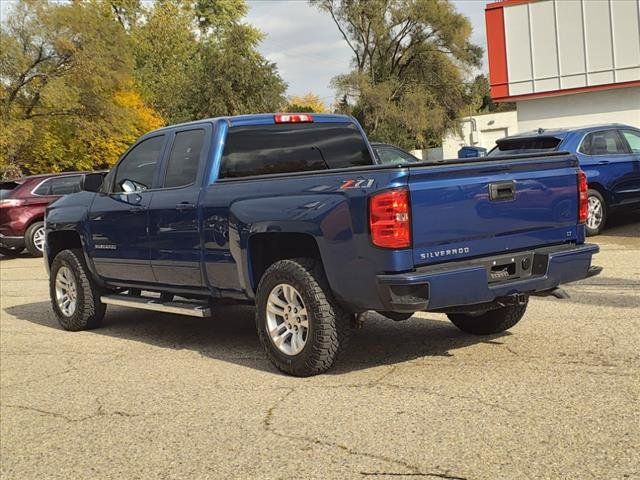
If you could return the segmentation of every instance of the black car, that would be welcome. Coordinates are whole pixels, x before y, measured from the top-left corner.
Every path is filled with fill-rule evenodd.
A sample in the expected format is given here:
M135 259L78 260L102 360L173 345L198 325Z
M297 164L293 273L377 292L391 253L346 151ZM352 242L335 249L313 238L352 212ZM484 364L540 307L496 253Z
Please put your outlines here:
M370 143L380 164L397 164L421 162L421 160L408 152L394 145L383 143Z

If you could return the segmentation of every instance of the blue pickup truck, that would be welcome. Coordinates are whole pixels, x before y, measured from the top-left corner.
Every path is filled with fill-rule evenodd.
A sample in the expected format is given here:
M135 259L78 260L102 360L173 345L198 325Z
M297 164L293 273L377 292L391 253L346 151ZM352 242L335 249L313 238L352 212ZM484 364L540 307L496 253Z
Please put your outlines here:
M559 285L597 274L601 269L590 265L598 246L585 244L586 180L574 155L556 152L427 164L379 164L359 124L351 117L338 115L262 114L205 120L158 129L140 138L122 157L100 186L61 198L47 209L45 260L49 270L52 307L63 329L80 330L99 327L108 304L205 317L216 304L234 302L255 304L258 335L270 360L282 371L302 377L323 372L332 365L364 311L377 311L393 320L404 320L417 311L443 312L464 332L481 335L501 332L515 325L524 315L530 295L564 297Z
M500 156L527 153L531 154L552 151L564 151L573 153L577 156L581 169L586 173L588 184L588 202L589 210L586 226L586 235L598 235L604 227L609 214L615 210L636 208L640 208L640 130L626 125L618 124L608 124L568 129L538 130L504 138L497 141L497 145L488 155L493 156Z

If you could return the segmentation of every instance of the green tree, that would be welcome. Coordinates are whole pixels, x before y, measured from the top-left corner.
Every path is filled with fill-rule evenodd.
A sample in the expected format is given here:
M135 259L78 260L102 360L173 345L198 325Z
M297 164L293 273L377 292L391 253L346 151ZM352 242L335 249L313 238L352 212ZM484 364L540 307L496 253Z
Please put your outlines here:
M133 64L127 37L103 2L93 1L58 4L40 0L22 0L16 4L14 10L0 30L0 102L2 125L0 136L0 171L32 173L106 167L113 164L130 139L162 123L162 119L144 105L135 92L131 92L133 81L131 74ZM105 148L115 145L117 149Z
M467 18L457 12L448 1L422 0L309 0L331 16L354 55L353 69L350 73L336 77L333 83L345 101L340 104L340 110L349 110L362 124L372 138L399 144L407 149L437 145L446 131L456 128L458 116L468 102L468 94L464 86L464 77L474 67L479 65L482 49L470 42L471 26Z
M147 19L131 30L135 48L135 77L144 97L172 123L206 117L277 110L284 102L285 84L280 77L274 64L266 60L256 49L264 34L242 21L248 10L244 0L158 0L138 16Z
M476 76L472 82L467 87L467 91L470 113L485 113L511 111L516 109L514 102L494 102L491 97L489 81L485 75L481 74Z

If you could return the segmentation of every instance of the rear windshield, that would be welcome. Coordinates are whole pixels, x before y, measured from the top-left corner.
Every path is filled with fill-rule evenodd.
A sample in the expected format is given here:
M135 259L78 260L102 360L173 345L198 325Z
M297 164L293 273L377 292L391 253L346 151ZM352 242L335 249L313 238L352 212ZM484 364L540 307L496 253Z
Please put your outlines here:
M552 151L556 150L561 141L561 139L554 137L532 137L530 138L522 138L499 140L495 148L489 152L488 156L500 156L520 154L531 153L539 153Z
M21 184L15 181L6 181L4 182L0 182L0 200L3 199L7 198L12 192L12 191L20 185Z
M353 123L303 123L295 124L256 125L232 127L227 136L221 164L220 178L233 178L269 174L344 168L374 164L362 134Z

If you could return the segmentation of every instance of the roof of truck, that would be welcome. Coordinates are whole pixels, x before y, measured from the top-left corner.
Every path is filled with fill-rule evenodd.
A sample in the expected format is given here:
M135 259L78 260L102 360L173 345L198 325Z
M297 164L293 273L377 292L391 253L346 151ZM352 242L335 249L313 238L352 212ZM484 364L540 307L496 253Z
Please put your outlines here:
M259 124L275 124L275 115L310 115L313 119L313 123L348 122L353 122L354 118L348 115L336 114L316 113L311 112L307 113L275 113L253 114L230 116L213 117L177 124L173 124L153 131L156 132L168 129L205 123L214 123L221 120L226 120L232 126Z

